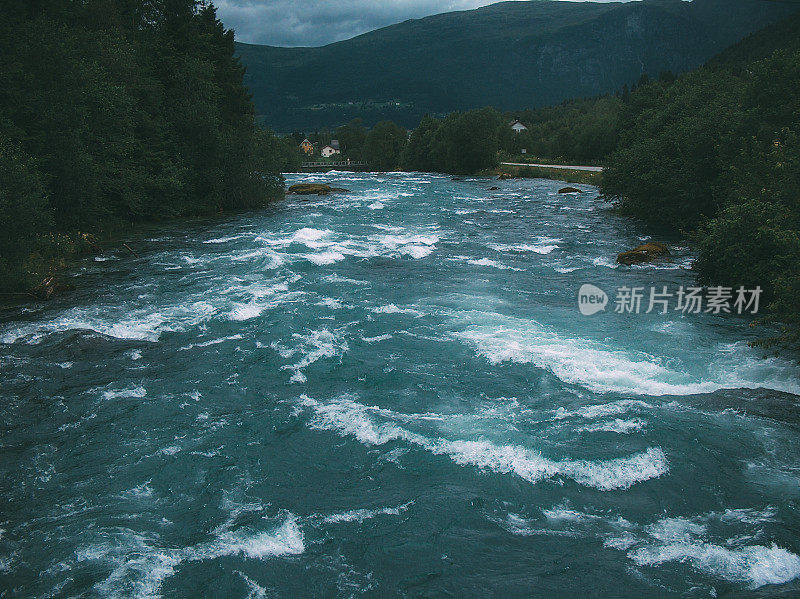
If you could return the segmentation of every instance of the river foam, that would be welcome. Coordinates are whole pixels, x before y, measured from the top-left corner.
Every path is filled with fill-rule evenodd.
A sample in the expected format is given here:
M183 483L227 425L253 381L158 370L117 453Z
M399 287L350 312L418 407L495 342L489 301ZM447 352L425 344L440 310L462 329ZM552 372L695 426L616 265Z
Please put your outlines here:
M179 549L158 547L158 537L139 534L129 529L120 529L107 533L105 541L84 546L76 552L77 562L95 562L111 569L107 578L94 587L103 596L124 597L134 597L138 599L148 599L161 596L161 586L166 579L174 575L178 567L183 563L214 560L222 557L239 556L251 559L261 560L302 554L305 550L304 538L296 516L288 512L281 524L271 530L263 531L242 528L233 530L226 526L217 529L210 540Z
M800 395L800 382L791 374L788 365L761 361L743 352L741 356L734 355L736 344L716 355L703 376L696 376L664 365L664 361L645 353L613 348L597 341L578 337L568 337L535 321L501 315L496 313L471 313L461 314L460 320L469 324L453 336L475 346L478 352L492 364L499 365L505 362L529 364L548 371L565 383L581 386L598 393L612 392L654 396L671 395L693 395L725 389L750 388L764 388L784 391Z
M648 524L640 524L626 518L605 512L584 511L564 503L551 507L540 510L544 519L524 516L510 511L505 517L491 515L487 517L510 533L518 536L552 535L581 538L600 537L606 549L623 552L637 568L650 568L668 566L679 568L687 566L706 575L733 583L740 583L752 589L785 583L800 578L800 556L774 543L766 545L751 543L762 531L761 526L774 520L774 511L769 508L760 511L748 509L706 513L693 517L665 517ZM737 534L744 528L750 533Z
M305 395L301 397L300 405L313 411L312 428L334 431L343 436L352 436L364 445L383 445L393 441L403 441L419 447L433 454L446 456L459 465L502 474L514 474L531 483L554 478L568 478L581 485L605 491L628 488L637 483L660 477L669 471L668 462L663 451L657 447L651 447L640 453L613 459L592 461L567 459L556 460L545 457L540 451L520 445L496 443L485 439L473 440L450 439L411 431L399 425L397 421L408 420L407 415L396 415L391 411L368 407L347 396L324 404ZM387 420L379 423L374 418L378 413Z
M664 518L644 527L643 534L638 537L625 537L624 542L613 536L607 539L608 546L629 551L627 555L638 566L657 566L669 563L685 563L702 572L733 582L744 583L751 588L785 583L800 577L800 556L772 543L768 546L748 544L735 538L729 539L722 545L710 539L706 523L713 519L719 519L719 515L711 514L696 518Z
M1 481L0 566L4 580L24 596L159 597L235 593L244 596L362 596L405 592L470 596L478 585L486 595L505 596L542 564L558 564L556 575L536 577L537 594L646 596L791 595L798 588L797 463L797 365L748 346L748 341L771 332L730 314L615 314L612 299L605 312L583 318L575 300L581 285L591 282L612 295L621 286L692 286L688 248L671 248L676 262L661 267L619 267L613 260L643 237L637 224L608 212L593 192L562 198L554 181L471 178L457 182L437 175L327 173L324 180L352 192L310 199L291 196L263 210L165 226L157 235L132 240L139 257L120 250L104 261L81 259L68 274L77 290L48 302L3 308L0 330L0 380L3 396ZM288 175L288 183L321 176Z

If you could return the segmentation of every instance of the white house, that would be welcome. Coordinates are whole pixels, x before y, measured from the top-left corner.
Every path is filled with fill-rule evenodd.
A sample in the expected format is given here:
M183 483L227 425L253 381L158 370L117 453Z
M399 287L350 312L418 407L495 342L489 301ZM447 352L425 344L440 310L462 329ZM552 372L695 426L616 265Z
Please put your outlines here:
M338 140L332 140L329 144L322 148L321 153L322 157L328 158L336 154L341 154L339 142Z
M524 131L527 131L528 129L525 125L518 120L513 120L510 124L511 129L516 133L520 133Z

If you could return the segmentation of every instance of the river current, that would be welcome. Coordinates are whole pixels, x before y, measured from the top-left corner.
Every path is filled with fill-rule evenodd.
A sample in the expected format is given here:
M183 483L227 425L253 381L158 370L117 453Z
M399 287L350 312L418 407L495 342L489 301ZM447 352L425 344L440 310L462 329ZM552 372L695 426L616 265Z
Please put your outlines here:
M757 334L737 315L614 312L614 293L619 287L692 286L690 249L676 244L670 263L620 268L614 256L649 239L637 223L614 216L590 185L580 194L558 194L559 182L399 174L333 174L287 176L288 183L325 181L351 191L323 197L289 197L268 210L214 220L162 226L129 239L138 257L123 249L88 258L71 273L78 290L49 303L4 310L0 316L0 597L787 597L800 595L800 450L797 365L783 358L766 358L746 344ZM606 311L584 317L577 308L578 288L594 284L611 296Z

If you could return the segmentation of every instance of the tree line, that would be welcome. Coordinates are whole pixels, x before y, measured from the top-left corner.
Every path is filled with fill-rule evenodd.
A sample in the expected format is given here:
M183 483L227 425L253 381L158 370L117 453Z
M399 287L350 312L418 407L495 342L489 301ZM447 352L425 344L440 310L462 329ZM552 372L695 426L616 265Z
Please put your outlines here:
M234 55L234 35L219 22L213 5L190 0L4 0L0 28L0 160L0 292L28 290L65 257L92 242L91 234L128 223L259 207L283 193L282 167L289 157L287 146L270 132L254 127L254 108L243 82L243 69Z
M700 255L694 266L702 284L749 288L762 287L774 321L782 323L782 332L764 342L796 345L800 339L800 185L800 37L800 13L745 40L702 67L673 81L653 82L631 94L620 116L617 145L608 157L600 191L624 213L641 219L655 229L682 232L693 239Z
M502 126L507 117L492 108L487 108L461 113L454 113L442 118L424 117L417 129L410 133L392 121L381 121L368 130L358 118L332 131L326 130L307 135L299 132L292 134L291 138L298 143L307 137L310 141L322 146L337 138L344 158L368 163L372 169L377 171L402 170L434 171L461 174L473 173L496 165Z
M630 92L593 99L569 101L555 107L519 111L515 113L502 112L490 107L454 113L440 117L425 115L418 127L409 133L391 121L383 121L368 130L359 118L332 131L326 129L310 134L295 132L290 137L296 146L306 138L321 148L335 138L339 141L343 157L366 162L376 171L395 170L440 172L454 174L472 174L497 167L500 157L518 158L523 150L530 156L559 161L601 162L616 146L624 107ZM511 121L518 118L527 126L528 130L517 133L510 126Z
M306 138L315 145L315 153L312 158L319 159L317 152L334 140L339 142L341 154L333 159L337 160L343 158L358 162L366 162L373 170L380 171L397 170L401 165L400 158L408 137L407 131L392 121L381 121L370 129L365 127L361 118L356 118L346 124L338 127L334 130L324 129L310 133L295 132L285 138L294 143L296 148ZM298 149L300 158L305 159L306 155Z

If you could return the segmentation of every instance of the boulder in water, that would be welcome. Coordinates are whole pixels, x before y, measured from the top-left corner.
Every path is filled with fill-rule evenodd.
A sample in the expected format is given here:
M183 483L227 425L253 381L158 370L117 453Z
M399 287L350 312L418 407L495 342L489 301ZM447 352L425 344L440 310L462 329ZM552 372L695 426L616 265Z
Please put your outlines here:
M499 180L505 180L512 179L515 177L514 176L508 173L500 173L500 175L498 177Z
M493 186L489 188L489 191L494 191L499 190L499 187L495 186Z
M332 187L326 184L303 183L301 184L296 184L289 187L288 193L300 195L327 195L336 192L347 192L348 190L341 188Z
M563 188L558 191L559 194L580 193L583 191L579 189L574 187L569 187L569 186Z
M632 250L620 253L617 258L617 262L624 265L631 265L652 262L658 259L669 255L670 253L666 245L658 242L651 242L638 246Z

